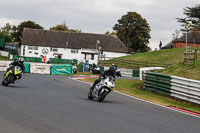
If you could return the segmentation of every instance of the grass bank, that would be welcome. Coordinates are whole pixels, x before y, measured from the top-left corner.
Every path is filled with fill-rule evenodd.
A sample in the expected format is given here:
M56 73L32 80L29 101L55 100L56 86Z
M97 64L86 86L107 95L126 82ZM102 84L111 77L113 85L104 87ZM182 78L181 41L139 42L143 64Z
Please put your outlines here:
M199 113L200 113L200 106L195 105L182 101L178 101L169 97L168 97L161 95L156 94L150 91L149 91L142 89L143 83L143 81L128 79L116 79L116 88L113 89L115 90L133 96L149 101L162 105L167 106L173 106L184 109L192 111ZM84 81L88 82L93 83L95 79L81 79Z

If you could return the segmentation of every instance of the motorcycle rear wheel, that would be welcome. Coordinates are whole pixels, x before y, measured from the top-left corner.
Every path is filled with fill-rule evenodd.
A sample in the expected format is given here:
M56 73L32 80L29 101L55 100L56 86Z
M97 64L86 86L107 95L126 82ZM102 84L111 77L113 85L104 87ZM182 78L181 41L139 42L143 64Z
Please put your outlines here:
M92 91L91 88L88 94L88 99L92 100L93 99L92 95Z
M5 81L3 79L2 83L3 87L5 85Z

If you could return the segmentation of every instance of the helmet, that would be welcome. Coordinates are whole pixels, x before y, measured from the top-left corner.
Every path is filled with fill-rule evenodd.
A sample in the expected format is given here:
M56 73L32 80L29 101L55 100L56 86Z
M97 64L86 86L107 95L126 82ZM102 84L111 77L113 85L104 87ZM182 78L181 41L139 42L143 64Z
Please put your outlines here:
M18 61L20 62L18 63L22 63L20 64L24 63L24 58L20 57Z
M115 74L117 69L117 67L113 65L113 66L110 67L109 70L112 74Z

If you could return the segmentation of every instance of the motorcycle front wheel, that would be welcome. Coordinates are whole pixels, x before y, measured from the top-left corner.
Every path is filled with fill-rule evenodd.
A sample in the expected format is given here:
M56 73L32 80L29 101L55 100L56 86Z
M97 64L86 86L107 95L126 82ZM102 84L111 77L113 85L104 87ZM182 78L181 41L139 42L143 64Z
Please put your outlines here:
M109 92L105 90L102 92L100 91L99 95L98 102L102 102L105 98Z
M7 80L3 82L5 82L5 86L7 86L11 83L12 83L15 77L13 75L9 75L7 79L5 79Z

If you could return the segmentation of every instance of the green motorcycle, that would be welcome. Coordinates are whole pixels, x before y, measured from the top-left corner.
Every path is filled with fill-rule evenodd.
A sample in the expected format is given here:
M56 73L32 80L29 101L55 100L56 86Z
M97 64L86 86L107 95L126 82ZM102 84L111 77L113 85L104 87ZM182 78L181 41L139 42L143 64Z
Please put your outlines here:
M16 66L12 68L8 71L6 73L3 79L2 84L3 86L7 86L11 83L13 83L22 76L22 71L21 67L17 66Z

